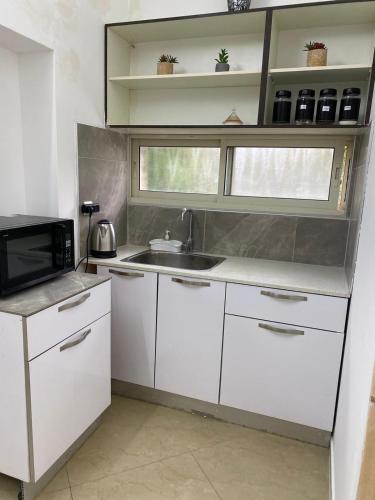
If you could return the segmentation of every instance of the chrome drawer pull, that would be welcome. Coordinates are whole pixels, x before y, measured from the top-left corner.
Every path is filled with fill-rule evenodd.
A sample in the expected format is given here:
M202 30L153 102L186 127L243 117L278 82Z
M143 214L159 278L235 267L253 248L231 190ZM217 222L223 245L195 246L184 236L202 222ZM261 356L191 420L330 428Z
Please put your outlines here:
M58 307L58 312L62 312L62 311L70 309L78 306L85 302L91 295L91 293L87 293L83 295L76 301L67 303L62 305Z
M202 282L186 280L181 278L177 278L173 277L172 280L173 282L186 285L200 287L210 287L212 283L208 282Z
M137 272L119 271L111 269L108 272L115 275L127 277L142 278L144 277L144 273Z
M277 299L293 301L298 302L303 302L308 300L309 299L305 296L293 295L289 295L272 292L261 290L260 294L268 297Z
M60 348L60 352L61 352L68 349L73 347L83 342L91 332L91 328L83 332L79 338L73 341L68 342L62 346Z
M292 335L304 335L304 331L300 330L290 329L285 329L272 326L267 324L261 323L259 323L257 327L270 331L274 333L278 333Z

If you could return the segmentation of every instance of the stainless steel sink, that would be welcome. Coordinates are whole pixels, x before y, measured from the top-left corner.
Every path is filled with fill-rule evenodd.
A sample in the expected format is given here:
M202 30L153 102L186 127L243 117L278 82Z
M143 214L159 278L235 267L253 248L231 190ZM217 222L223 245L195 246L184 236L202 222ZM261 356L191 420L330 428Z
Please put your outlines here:
M171 267L192 270L208 270L219 264L225 260L225 258L213 257L199 254L179 253L174 253L151 251L149 250L121 260L122 262L137 263L141 264Z

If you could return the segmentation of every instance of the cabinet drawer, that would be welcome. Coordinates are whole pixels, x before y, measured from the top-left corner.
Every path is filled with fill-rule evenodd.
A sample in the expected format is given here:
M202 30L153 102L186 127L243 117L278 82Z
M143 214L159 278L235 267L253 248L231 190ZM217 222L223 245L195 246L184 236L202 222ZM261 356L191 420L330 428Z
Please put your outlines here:
M332 430L344 334L303 328L239 317L226 315L225 321L220 404L328 431Z
M34 455L35 479L38 480L49 468L100 415L110 404L110 315L108 314L89 326L65 340L29 363L30 377L30 390Z
M246 317L264 319L272 321L332 331L344 332L347 310L347 299L334 297L282 290L235 284L227 284L226 313Z
M27 319L28 355L28 360L32 359L97 319L109 313L111 309L111 304L110 281L108 281L70 298L39 313L34 315Z

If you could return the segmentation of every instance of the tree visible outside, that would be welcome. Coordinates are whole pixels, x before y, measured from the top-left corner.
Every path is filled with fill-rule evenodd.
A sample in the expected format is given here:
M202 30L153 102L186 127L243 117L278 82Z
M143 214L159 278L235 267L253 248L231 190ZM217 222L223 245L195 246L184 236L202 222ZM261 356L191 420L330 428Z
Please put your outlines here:
M237 196L322 200L329 200L330 185L334 153L334 148L285 148L235 147L232 155L233 159L230 195ZM140 190L197 194L218 194L220 162L220 147L200 147L140 146Z
M329 200L329 195L334 152L334 148L267 148L249 147L245 148L237 147L234 152L233 159L231 194L237 196L244 196L319 200Z
M220 157L220 148L198 147L154 147L142 146L140 149L140 190L185 193L208 194L217 194L218 188Z

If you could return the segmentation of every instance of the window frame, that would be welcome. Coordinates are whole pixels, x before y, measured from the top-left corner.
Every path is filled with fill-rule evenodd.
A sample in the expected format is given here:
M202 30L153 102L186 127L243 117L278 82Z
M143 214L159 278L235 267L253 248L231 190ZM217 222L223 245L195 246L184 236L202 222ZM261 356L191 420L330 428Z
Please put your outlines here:
M338 136L333 137L309 136L264 136L257 135L250 137L235 137L231 136L203 137L181 136L171 139L164 136L142 137L132 137L130 141L131 175L130 200L131 204L153 204L161 206L183 207L187 205L192 208L201 209L212 209L230 211L282 213L300 215L317 215L341 217L345 217L347 205L345 199L349 181L354 147L354 137ZM308 200L277 198L267 197L267 198L225 195L226 177L231 174L227 168L227 147L243 147L321 147L334 148L334 153L328 201L322 200ZM150 191L140 191L139 148L143 146L171 146L220 147L220 160L218 186L218 194L203 194L173 193ZM343 162L345 148L347 148L346 162Z

